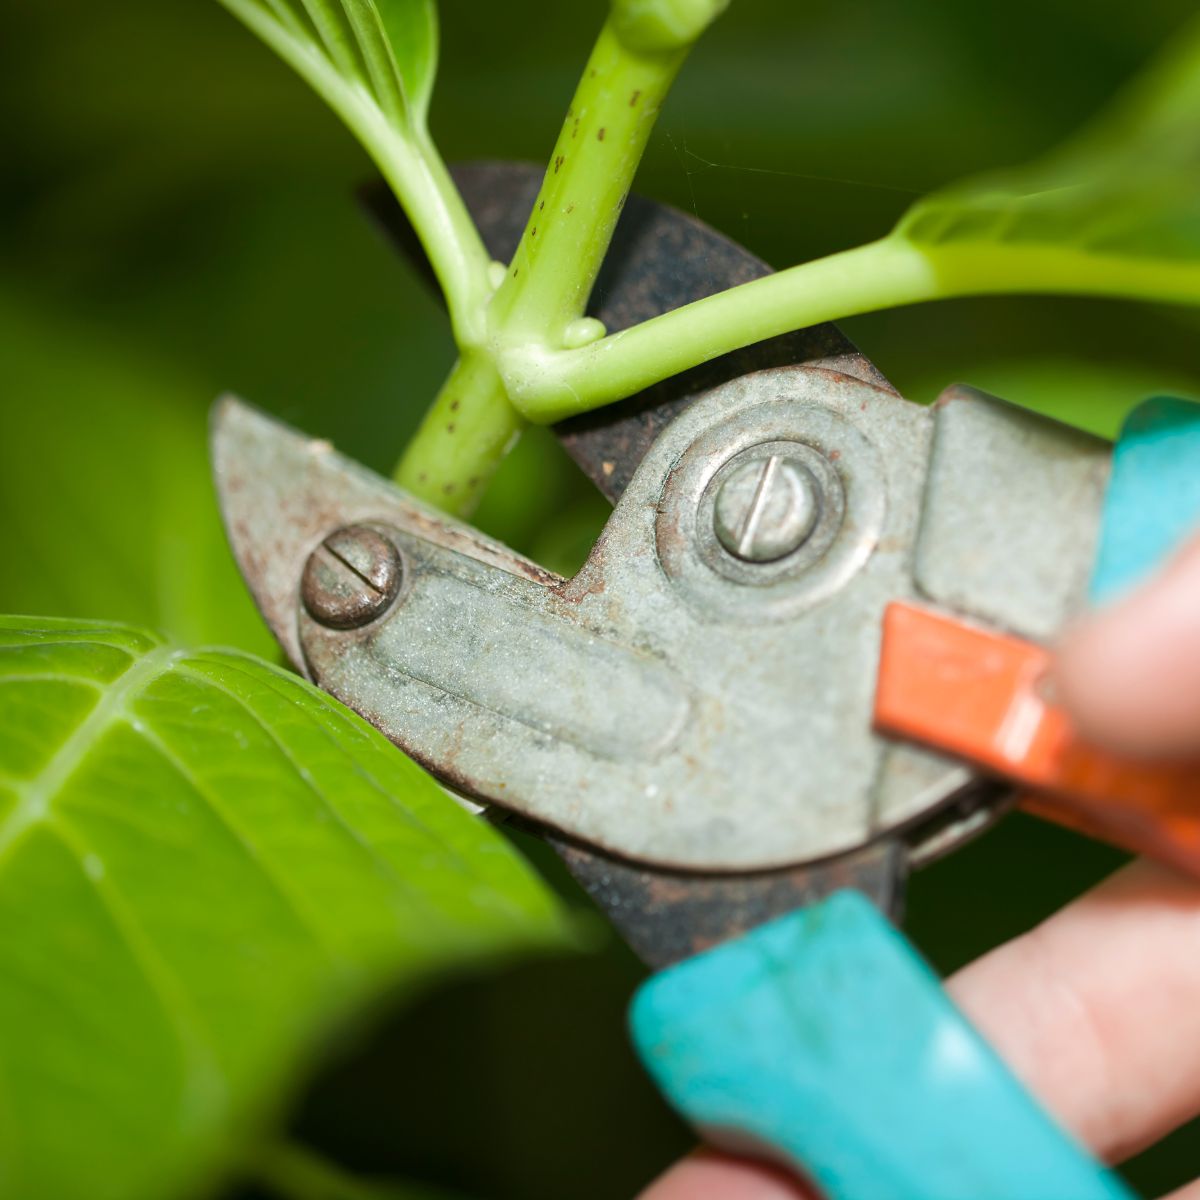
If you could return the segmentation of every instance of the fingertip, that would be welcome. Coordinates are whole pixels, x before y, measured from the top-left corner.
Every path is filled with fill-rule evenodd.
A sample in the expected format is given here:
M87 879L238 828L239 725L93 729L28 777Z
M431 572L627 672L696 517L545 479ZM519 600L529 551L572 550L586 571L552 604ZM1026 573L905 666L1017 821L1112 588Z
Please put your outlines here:
M1060 645L1054 672L1055 691L1082 733L1090 739L1126 753L1147 757L1177 756L1200 752L1200 537L1187 545L1161 574L1114 605L1087 618L1069 632Z
M639 1200L819 1200L818 1196L793 1177L776 1168L744 1159L737 1158L702 1149L676 1164L640 1195Z

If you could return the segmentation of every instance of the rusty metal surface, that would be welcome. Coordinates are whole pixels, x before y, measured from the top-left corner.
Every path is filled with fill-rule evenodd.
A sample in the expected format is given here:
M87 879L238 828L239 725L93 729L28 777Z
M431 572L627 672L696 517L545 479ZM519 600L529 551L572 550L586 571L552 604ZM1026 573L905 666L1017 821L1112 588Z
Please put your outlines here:
M625 496L580 576L564 581L412 498L332 451L238 405L225 404L214 423L214 459L230 541L261 608L294 662L452 785L538 819L570 866L639 951L656 965L684 956L843 885L859 887L887 911L898 903L903 862L947 851L988 823L1001 794L944 759L874 737L863 709L873 691L879 604L911 592L917 529L943 522L942 484L924 496L933 419L901 400L835 330L828 326L758 346L558 432L608 496ZM592 310L614 330L764 272L763 264L686 216L638 200L630 205ZM768 452L805 470L816 514L790 553L733 554L719 535L721 471ZM353 523L390 542L403 560L399 592L383 589L363 628L337 629L313 619L300 602L303 566L334 530ZM539 181L536 170L489 165L461 171L459 179L497 257L511 252ZM810 365L744 376L745 370L799 359ZM998 492L970 470L967 486Z
M301 580L301 599L310 616L333 628L346 629L359 628L377 618L397 598L402 582L402 564L397 550L386 537L366 526L355 526L336 531L310 556Z
M280 640L320 685L368 718L408 753L457 786L624 858L681 870L744 873L826 860L927 819L961 790L969 775L955 763L875 737L870 727L882 610L889 601L913 596L912 564L932 428L929 411L853 378L817 368L791 367L732 381L683 410L653 445L580 575L564 582L461 524L426 510L393 485L266 417L230 403L221 413L214 442L219 485L235 552ZM712 533L711 497L725 465L765 440L822 459L842 498L824 513L808 544L783 559L754 565L726 552ZM361 629L337 630L313 620L298 602L299 580L310 553L333 529L365 523L391 538L403 558L403 588L389 610Z
M764 875L724 876L662 874L642 865L622 861L549 832L548 836L571 870L608 913L634 947L652 965L663 965L698 945L736 934L822 895L833 886L857 886L893 916L902 890L894 872L877 868L879 858L900 859L900 847L865 852L863 865L800 867ZM626 206L587 311L615 332L682 305L770 273L767 264L699 221L632 195ZM720 358L619 404L556 426L560 441L612 503L621 497L650 446L667 423L700 392L754 370L803 362L823 365L884 388L891 385L832 324L776 338ZM453 175L493 257L506 262L515 250L541 183L541 169L527 164L479 163L454 167ZM386 184L364 189L363 199L385 231L423 271L434 290L437 286L413 231Z
M899 843L879 844L837 863L737 876L670 873L619 859L544 828L545 836L639 954L654 967L662 965L809 902L838 886L854 886L867 893L880 908L896 917L902 891L900 864L904 855ZM765 263L698 221L631 195L588 309L613 332L769 272ZM559 425L554 432L608 500L619 500L653 441L672 418L701 391L756 369L803 362L818 363L884 388L889 384L833 325L828 325L777 338L718 359L620 404ZM506 262L515 250L542 180L539 168L525 164L483 163L457 166L452 173L493 257ZM387 234L423 272L435 291L437 285L412 230L386 184L365 188L362 198Z
M557 437L607 498L615 503L624 492L640 462L660 432L702 392L749 373L774 367L803 364L827 368L889 390L889 383L834 325L825 324L774 338L724 356L654 386L628 400L555 426ZM770 268L755 256L695 218L631 194L620 219L587 312L614 333L681 306L770 273ZM506 263L514 252L542 180L541 169L528 164L487 162L456 166L451 172L492 256ZM388 235L418 264L425 263L419 244L391 192L382 183L363 190L364 203Z
M897 842L876 845L838 862L740 876L671 873L616 858L542 827L543 834L643 958L657 967L809 902L838 886L854 886L867 893L881 909L896 917L903 889L900 880L903 849ZM632 196L627 204L588 310L613 332L715 292L765 275L770 269L756 257L696 220ZM557 426L555 433L604 495L616 503L650 446L667 423L701 391L755 369L802 362L819 363L885 388L890 385L835 327L828 325L774 339L711 362L614 407ZM515 250L542 180L539 168L522 164L482 163L455 167L454 177L493 257L506 262ZM435 292L437 285L416 237L389 189L381 183L363 190L362 198L386 233L420 269Z

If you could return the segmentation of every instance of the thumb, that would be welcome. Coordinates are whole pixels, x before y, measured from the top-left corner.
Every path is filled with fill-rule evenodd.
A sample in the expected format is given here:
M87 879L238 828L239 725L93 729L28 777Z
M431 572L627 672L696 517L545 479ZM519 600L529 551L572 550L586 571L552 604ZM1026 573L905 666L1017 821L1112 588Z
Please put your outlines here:
M1060 647L1054 678L1057 694L1084 736L1113 749L1139 757L1181 757L1200 753L1200 536L1184 547L1162 573L1116 604L1085 619L1066 635Z

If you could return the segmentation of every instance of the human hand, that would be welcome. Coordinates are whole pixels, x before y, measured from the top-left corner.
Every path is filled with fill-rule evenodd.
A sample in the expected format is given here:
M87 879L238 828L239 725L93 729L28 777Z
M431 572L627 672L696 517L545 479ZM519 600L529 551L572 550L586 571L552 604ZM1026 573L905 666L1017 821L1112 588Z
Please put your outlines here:
M989 953L947 982L951 995L1029 1089L1065 1128L1106 1162L1120 1162L1200 1113L1200 883L1156 864L1137 861L1028 933ZM1057 693L1081 730L1094 741L1138 756L1200 755L1200 542L1198 538L1156 579L1119 604L1084 621L1063 640L1054 674ZM784 1172L705 1151L680 1162L644 1192L640 1200L811 1200L816 1195ZM1175 1194L1172 1200L1200 1200L1200 1181Z

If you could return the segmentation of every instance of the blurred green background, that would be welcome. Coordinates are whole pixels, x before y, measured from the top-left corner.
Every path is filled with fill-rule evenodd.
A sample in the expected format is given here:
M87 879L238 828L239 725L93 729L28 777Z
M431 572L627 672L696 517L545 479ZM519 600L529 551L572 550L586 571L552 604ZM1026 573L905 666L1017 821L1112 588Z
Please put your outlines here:
M205 467L205 410L218 391L231 389L383 470L390 466L453 358L439 306L380 242L350 199L370 165L334 117L212 0L0 1L3 156L0 246L0 611L115 618L152 624L180 638L272 651L225 553ZM1052 145L1098 107L1194 10L1193 0L1099 6L1075 0L948 5L930 0L737 0L686 68L651 145L638 190L695 213L779 266L879 235L917 194L977 169L1018 162ZM347 1165L425 1182L461 1195L528 1199L626 1197L690 1141L657 1101L625 1048L621 1013L640 968L597 924L597 953L447 988L408 1013L381 1012L344 1040L295 1112L299 1133ZM847 330L906 394L923 401L960 378L1108 434L1128 407L1157 390L1200 396L1196 313L1094 301L1002 299L951 302L846 322ZM447 158L545 158L604 5L442 0L443 60L432 122ZM949 969L1036 921L1116 865L1114 853L1016 817L960 855L921 874L912 885L908 926L940 968ZM604 513L601 503L545 433L528 437L504 469L479 519L490 530L558 568L579 560ZM1183 1181L1200 1163L1200 1132L1191 1127L1133 1165L1129 1175L1148 1196Z

